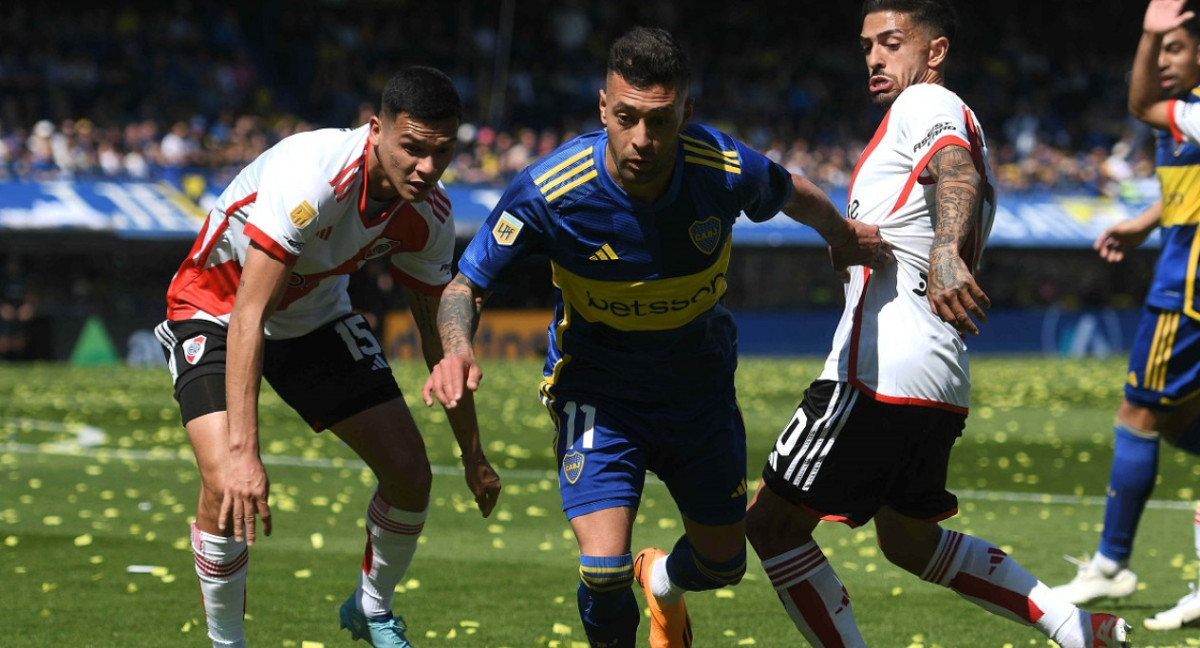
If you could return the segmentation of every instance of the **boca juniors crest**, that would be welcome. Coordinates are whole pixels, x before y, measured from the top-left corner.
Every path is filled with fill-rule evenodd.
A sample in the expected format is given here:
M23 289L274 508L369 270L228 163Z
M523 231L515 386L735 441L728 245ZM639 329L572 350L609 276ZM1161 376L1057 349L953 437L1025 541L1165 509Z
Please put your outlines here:
M185 359L190 365L195 365L201 358L205 350L207 339L205 335L199 335L186 341L183 346L183 351Z
M583 454L573 451L565 456L563 460L563 473L568 482L575 484L581 474L584 464L585 458Z
M712 254L717 248L721 235L721 222L716 216L711 216L706 219L694 222L689 226L688 231L692 241L697 248L706 254Z

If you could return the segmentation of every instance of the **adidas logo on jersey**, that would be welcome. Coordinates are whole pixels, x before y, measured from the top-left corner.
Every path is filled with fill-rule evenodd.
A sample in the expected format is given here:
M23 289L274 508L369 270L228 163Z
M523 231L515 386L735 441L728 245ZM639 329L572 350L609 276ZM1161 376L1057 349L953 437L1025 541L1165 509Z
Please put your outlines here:
M589 260L596 261L610 261L617 260L620 258L608 243L604 243L593 255L589 256Z
M376 354L375 357L372 368L372 370L388 370L389 366L383 356Z

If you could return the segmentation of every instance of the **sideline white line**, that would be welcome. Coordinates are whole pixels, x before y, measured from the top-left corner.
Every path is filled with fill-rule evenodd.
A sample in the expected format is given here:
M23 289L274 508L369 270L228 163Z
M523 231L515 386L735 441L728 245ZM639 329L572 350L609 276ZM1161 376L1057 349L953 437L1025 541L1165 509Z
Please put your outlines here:
M0 444L0 454L7 453L31 455L53 455L116 460L153 461L176 461L195 462L189 448L181 448L177 451L162 449L144 450L92 448L67 448L9 442ZM954 492L959 499L1005 502L1101 507L1105 505L1105 497L1006 491L964 489ZM263 464L293 467L306 467L320 469L362 469L368 467L361 459L320 458L314 459L285 455L263 455ZM535 480L558 478L555 471L499 468L502 478ZM1146 508L1168 510L1193 510L1195 502L1180 500L1149 500ZM431 469L434 475L462 475L462 470L456 466L432 465ZM660 480L647 480L647 484L661 484Z

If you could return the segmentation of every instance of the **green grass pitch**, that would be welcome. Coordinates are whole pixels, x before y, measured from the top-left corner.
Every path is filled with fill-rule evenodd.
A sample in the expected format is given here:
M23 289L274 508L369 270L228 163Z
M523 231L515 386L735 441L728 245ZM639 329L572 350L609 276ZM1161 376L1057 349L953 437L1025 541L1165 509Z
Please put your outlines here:
M108 647L208 646L187 537L199 483L164 370L80 369L50 365L0 366L0 645L10 648L43 646ZM506 485L495 514L486 521L476 513L457 467L457 451L442 412L417 403L424 367L397 363L396 372L427 440L436 472L430 517L420 550L394 604L411 626L410 637L419 647L586 647L573 599L577 582L575 545L558 505L549 421L536 396L541 363L490 360L479 399L485 444ZM947 525L994 541L1050 585L1066 582L1075 571L1062 555L1079 555L1096 547L1112 444L1111 421L1122 392L1123 361L979 358L972 364L976 385L972 415L954 456L949 482L960 497L960 514ZM310 648L354 645L338 627L337 608L353 587L364 543L361 523L374 480L331 434L313 435L267 388L262 403L263 452L269 456L275 531L252 550L247 629L250 646ZM871 530L824 525L817 536L848 588L865 638L875 646L996 648L1050 645L1037 631L999 619L886 563ZM1162 453L1160 482L1142 524L1133 565L1143 584L1134 597L1097 606L1129 617L1137 646L1200 646L1196 629L1153 634L1140 628L1142 619L1173 604L1196 576L1190 508L1200 463L1168 447ZM688 595L698 647L803 646L753 556L746 579L738 588ZM743 359L737 382L749 433L749 475L756 478L769 447L819 366L818 359ZM680 532L677 513L664 487L651 478L635 531L635 550L648 544L669 547Z

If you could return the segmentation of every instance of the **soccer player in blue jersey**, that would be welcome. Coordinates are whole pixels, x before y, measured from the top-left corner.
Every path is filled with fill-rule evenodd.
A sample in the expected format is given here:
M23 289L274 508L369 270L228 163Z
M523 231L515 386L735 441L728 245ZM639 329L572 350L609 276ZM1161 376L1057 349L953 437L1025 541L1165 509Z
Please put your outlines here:
M1128 566L1138 523L1156 481L1160 438L1194 454L1200 453L1200 320L1200 304L1195 291L1200 248L1196 247L1197 226L1200 222L1200 150L1196 137L1198 120L1189 116L1200 109L1200 28L1191 12L1181 12L1186 0L1153 0L1148 6L1132 72L1128 109L1134 116L1159 130L1156 161L1163 199L1135 219L1112 226L1095 243L1103 259L1118 263L1127 251L1142 243L1155 228L1160 228L1162 248L1129 361L1124 400L1116 414L1114 456L1110 474L1102 534L1095 556L1081 562L1075 579L1055 589L1078 604L1104 597L1124 597L1136 592L1138 579ZM1148 629L1175 629L1200 618L1200 597L1194 589L1174 607L1143 622ZM1195 525L1196 551L1200 557L1200 514Z
M762 222L781 212L816 229L830 244L836 265L887 263L890 254L875 228L842 218L829 199L814 186L721 132L690 122L688 57L663 29L635 28L613 43L598 110L605 129L576 137L517 176L461 258L459 272L443 296L438 320L447 354L424 387L427 405L435 398L449 408L479 384L481 373L471 346L479 309L489 293L503 287L521 258L537 253L549 255L558 297L540 394L554 421L562 505L580 546L579 611L591 646L633 647L640 615L631 585L636 577L651 609L651 647L690 647L692 634L682 594L737 584L745 571L746 435L734 392L737 338L733 317L723 305L733 223L740 213ZM653 548L631 555L631 534L648 469L666 483L683 517L685 532L668 554Z

